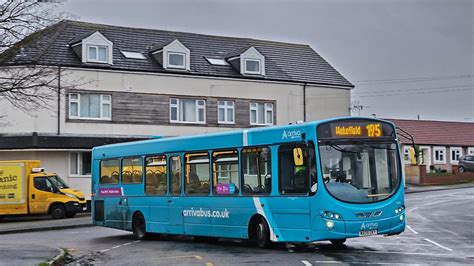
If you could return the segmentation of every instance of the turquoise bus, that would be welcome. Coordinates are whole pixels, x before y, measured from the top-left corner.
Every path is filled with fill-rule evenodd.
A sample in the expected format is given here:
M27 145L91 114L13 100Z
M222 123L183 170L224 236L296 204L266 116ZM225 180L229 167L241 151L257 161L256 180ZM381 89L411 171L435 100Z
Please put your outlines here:
M107 145L94 148L92 154L92 218L95 225L132 231L136 238L143 239L150 233L186 235L197 237L232 238L249 239L256 242L260 247L266 247L275 242L301 243L328 240L338 246L349 238L376 235L397 235L405 230L404 187L398 141L394 124L376 119L348 117L290 125L255 128L237 131L180 137L159 138L128 143Z

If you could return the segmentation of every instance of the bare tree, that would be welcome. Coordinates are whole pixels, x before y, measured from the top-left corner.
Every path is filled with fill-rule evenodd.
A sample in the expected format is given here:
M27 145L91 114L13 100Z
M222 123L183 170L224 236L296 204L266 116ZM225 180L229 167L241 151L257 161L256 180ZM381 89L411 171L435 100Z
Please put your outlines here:
M15 59L22 58L22 52L21 41L29 35L59 21L64 16L61 14L57 15L52 11L57 4L51 3L43 3L46 1L18 0L0 0L0 54L0 73L0 101L6 100L15 108L28 112L40 108L46 108L48 105L48 101L54 99L58 94L59 67L42 66L31 60L23 59L19 62ZM16 54L13 58L7 54Z

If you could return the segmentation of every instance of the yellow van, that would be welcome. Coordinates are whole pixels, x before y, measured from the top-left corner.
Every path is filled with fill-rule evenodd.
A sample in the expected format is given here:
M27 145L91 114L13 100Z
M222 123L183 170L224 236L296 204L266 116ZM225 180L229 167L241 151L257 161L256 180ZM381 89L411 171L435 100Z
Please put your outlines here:
M70 188L56 173L45 173L39 160L20 160L16 161L0 161L0 217L10 215L39 214L49 214L54 218L74 217L79 212L84 210L86 202L83 192Z

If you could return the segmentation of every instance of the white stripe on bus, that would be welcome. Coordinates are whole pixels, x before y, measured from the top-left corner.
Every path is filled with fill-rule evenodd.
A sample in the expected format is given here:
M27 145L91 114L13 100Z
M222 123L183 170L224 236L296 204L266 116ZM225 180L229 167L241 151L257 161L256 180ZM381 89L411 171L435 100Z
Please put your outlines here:
M277 240L274 232L267 217L264 212L260 202L260 199L257 197L253 197L254 204L258 214L262 215L265 219L267 222L270 232L270 240L276 242Z

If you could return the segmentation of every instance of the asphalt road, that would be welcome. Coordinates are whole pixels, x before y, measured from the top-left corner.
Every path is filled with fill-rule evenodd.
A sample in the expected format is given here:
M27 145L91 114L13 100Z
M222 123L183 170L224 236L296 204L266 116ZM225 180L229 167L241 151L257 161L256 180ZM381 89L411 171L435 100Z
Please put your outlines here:
M78 264L133 265L223 265L234 264L257 265L265 264L282 265L385 264L438 264L442 265L465 264L474 264L474 188L448 190L408 194L406 198L408 227L402 235L389 237L378 236L353 239L349 239L344 247L334 248L327 241L289 249L282 245L268 250L258 249L246 241L228 240L220 240L216 243L208 243L196 242L187 237L172 237L168 236L146 241L135 241L130 233L112 229L96 227L5 235L0 235L0 243L9 243L16 245L31 243L55 247L67 248L72 256L70 263L74 265ZM0 264L6 262L0 257Z

